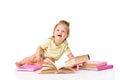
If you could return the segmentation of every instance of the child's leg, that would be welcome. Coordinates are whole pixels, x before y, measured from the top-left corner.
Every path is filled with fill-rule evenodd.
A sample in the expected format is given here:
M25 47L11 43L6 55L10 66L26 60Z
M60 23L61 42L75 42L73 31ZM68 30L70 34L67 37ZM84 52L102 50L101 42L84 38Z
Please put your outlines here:
M29 57L27 57L23 59L19 62L16 62L16 66L20 66L26 64L32 64L36 63L35 54Z

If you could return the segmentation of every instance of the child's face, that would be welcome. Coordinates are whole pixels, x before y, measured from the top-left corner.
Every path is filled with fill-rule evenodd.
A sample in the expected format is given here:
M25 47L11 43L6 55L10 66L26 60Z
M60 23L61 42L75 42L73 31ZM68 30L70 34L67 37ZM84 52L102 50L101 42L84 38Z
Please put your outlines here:
M55 39L62 42L63 41L68 37L68 26L61 24L59 24L56 28L54 32L54 35Z

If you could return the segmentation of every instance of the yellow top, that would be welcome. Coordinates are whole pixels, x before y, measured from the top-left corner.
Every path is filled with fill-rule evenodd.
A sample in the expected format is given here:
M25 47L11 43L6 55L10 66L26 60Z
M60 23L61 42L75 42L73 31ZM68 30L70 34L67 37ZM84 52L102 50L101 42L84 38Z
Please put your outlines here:
M61 45L57 46L56 46L54 42L54 38L47 38L49 39L45 40L46 41L42 43L44 44L41 44L42 49L43 47L44 52L43 53L45 57L51 57L55 59L56 60L57 60L61 57L64 52L66 55L71 54L71 52L68 46L67 41L64 41Z

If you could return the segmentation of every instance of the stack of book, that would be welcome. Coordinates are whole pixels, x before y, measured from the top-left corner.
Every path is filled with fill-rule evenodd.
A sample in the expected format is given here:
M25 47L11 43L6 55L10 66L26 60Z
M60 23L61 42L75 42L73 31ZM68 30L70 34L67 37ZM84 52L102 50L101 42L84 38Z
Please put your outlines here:
M89 61L91 60L84 62L83 65L80 69L91 70L99 71L113 68L113 65L111 64L107 64L107 62L103 61Z

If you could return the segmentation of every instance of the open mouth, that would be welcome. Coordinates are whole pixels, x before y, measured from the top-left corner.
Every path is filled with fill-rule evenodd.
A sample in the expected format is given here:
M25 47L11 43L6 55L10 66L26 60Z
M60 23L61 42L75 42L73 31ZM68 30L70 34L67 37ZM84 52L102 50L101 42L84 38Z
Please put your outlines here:
M58 35L58 37L62 37L62 35Z

